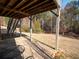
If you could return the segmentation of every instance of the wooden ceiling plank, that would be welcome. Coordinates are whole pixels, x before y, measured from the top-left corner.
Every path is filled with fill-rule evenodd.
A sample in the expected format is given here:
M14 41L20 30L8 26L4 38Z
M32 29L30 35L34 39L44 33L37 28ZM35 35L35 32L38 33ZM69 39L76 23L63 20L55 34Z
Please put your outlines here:
M28 13L20 12L22 11L13 10L12 11L12 12L17 13L19 13L25 15L30 15ZM0 8L4 9L8 11L12 10L10 9L2 7L0 7ZM6 14L6 16L7 16L7 15Z
M6 0L0 0L0 5L4 6L6 4Z
M41 11L32 12L31 15L36 15L34 14L40 13L51 10L51 9L55 9L57 7L55 6L51 7L53 6L51 6L46 8L39 10ZM47 9L49 10L46 10Z
M37 14L48 11L52 9L52 7L49 7L51 8L47 10L45 9L46 10L41 10L34 13L31 13L31 15L37 15L35 14L39 13ZM54 8L55 8L55 7L54 6Z
M11 17L15 18L19 18L19 19L24 17L26 16L18 14Z
M6 13L6 12L8 8L10 8L16 2L16 0L10 0L10 2L8 2L8 5L2 9L4 9L5 8L5 11L3 13L4 16L5 16L4 13ZM1 7L2 8L2 7ZM7 8L7 9L6 8Z
M29 0L22 0L17 6L12 9L14 9L18 7L22 4L28 1Z
M38 1L39 0L33 0L33 1L29 3L29 4L24 7L23 7L20 9L18 10L22 10L27 7Z
M46 0L45 1L38 4L26 10L25 12L36 7L41 5L42 4L46 3L48 1Z
M11 1L12 0L9 0L9 1L5 7L7 7ZM6 9L4 9L2 13L1 14L1 15L5 13Z
M9 13L12 12L14 9L17 8L20 4L24 3L26 0L22 0L19 4L17 4L17 6L10 10L10 12L7 13L6 15L8 15ZM27 0L28 1L28 0Z
M52 9L56 8L56 6L51 7L53 6L51 6L46 8L45 8L39 11L37 11L33 13L33 12L28 15L29 16L34 15L38 13L40 13L51 10ZM14 17L17 16L18 17L16 14ZM47 9L49 10L46 10Z
M19 11L14 11L14 13L16 13L21 14L26 16L30 14ZM14 14L9 15L12 16Z
M49 4L44 4L41 8L41 6L32 10L29 11L32 12L43 9L48 7L52 5L53 5L52 2Z
M10 0L11 1L11 3L9 1L8 4L7 3L6 0L4 0L4 2L3 2L6 6L4 7L4 6L0 6L0 9L4 11L2 13L3 15L2 16L9 16L9 17L14 17L14 18L21 18L21 17L30 16L38 13L44 12L50 10L57 8L57 6L56 3L54 2L54 0L44 0L44 2L42 2L42 0L39 1L39 0L31 0L29 1L29 0L20 0L20 1L19 0L15 0L14 2L12 2L13 0ZM6 6L8 6L6 7ZM12 7L12 9L11 8ZM21 8L21 7L23 7ZM19 1L19 2L18 1ZM6 4L7 4L7 5ZM28 8L28 9L27 8ZM3 9L4 9L4 10ZM17 10L18 9L18 10ZM0 14L1 15L1 14Z

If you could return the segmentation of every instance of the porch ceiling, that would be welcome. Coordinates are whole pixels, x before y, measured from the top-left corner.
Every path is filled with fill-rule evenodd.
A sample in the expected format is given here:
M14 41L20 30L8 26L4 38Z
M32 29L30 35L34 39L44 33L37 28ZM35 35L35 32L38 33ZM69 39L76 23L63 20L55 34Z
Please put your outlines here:
M57 5L56 0L0 0L0 16L4 16L16 18L21 18L33 15L39 13L47 11L52 10L57 8Z

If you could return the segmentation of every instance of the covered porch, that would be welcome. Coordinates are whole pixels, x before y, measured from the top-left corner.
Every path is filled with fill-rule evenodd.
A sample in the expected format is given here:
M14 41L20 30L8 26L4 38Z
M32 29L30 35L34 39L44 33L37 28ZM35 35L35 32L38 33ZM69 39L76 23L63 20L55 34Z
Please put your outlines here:
M26 48L29 47L28 45L30 45L30 47L31 48L29 48L31 52L29 53L33 54L31 50L34 50L33 53L34 51L37 52L36 54L37 56L37 53L41 56L38 56L39 58L40 59L40 58L43 59L41 58L46 59L53 59L53 57L49 55L48 55L46 51L44 51L42 47L37 45L38 44L33 43L32 40L33 39L32 36L32 17L31 19L32 15L33 15L47 11L50 11L57 17L56 24L56 38L55 42L56 40L55 47L54 48L50 46L49 45L50 48L58 50L58 46L59 34L59 30L60 16L60 4L58 2L60 1L56 0L7 0L9 1L5 0L1 0L0 3L0 16L9 17L11 18L9 19L7 28L6 33L1 33L1 29L0 32L0 40L3 41L3 40L7 41L4 39L9 38L14 37L12 38L19 37L24 37L28 40L25 41L27 41ZM30 21L30 36L29 37L21 32L21 25L22 19L25 17L29 17ZM19 33L15 33L15 29L17 28L18 23L20 23L19 28ZM55 10L53 9L57 9L57 13L56 13L51 10ZM23 50L21 51L18 49L20 52L22 52L24 49L22 45L21 47ZM28 58L25 58L28 59L29 58L32 57L34 59L33 56L33 55L29 57L27 55ZM13 55L10 57L5 57L6 58L11 58L13 56L15 55ZM0 24L0 30L1 28L1 22ZM12 47L14 48L12 49L16 48L17 49L16 47ZM16 46L16 42L15 45ZM16 55L18 54L14 54ZM5 54L4 56L6 56ZM9 43L9 40L8 41Z

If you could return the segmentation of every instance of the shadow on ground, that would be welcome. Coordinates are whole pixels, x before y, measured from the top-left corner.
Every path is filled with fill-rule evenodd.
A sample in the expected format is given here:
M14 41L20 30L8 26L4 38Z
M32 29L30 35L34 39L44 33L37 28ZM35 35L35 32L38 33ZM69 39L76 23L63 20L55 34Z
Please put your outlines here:
M15 38L18 37L19 37L19 33L14 33L16 34L10 33L12 34L2 33L1 36L2 39L0 39L0 59L24 59L21 55L24 51L25 50L24 46L20 45L16 45ZM3 29L2 28L2 30L3 30Z

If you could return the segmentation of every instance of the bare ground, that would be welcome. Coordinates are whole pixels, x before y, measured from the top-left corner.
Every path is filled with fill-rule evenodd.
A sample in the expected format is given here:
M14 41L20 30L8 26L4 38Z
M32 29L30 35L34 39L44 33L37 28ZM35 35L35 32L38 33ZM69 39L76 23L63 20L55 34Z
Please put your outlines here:
M59 44L59 49L65 50L64 51L67 57L69 57L71 59L79 59L79 48L78 43L79 45L79 40L74 38L65 37L60 35ZM55 47L55 34L46 34L40 33L42 34L32 34L32 37L47 44L53 47ZM26 33L26 35L29 35L29 33ZM34 41L33 38L32 41Z

